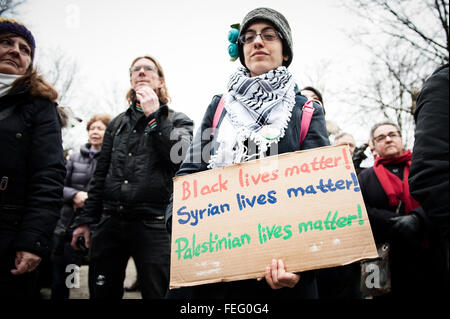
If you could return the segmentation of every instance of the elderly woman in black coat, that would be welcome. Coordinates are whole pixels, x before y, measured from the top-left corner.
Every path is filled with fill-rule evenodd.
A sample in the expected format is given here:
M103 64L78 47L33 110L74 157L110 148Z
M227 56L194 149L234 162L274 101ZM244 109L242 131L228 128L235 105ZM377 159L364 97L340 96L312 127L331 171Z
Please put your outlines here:
M12 19L0 18L0 197L0 298L31 298L34 290L33 286L37 275L35 270L43 257L48 254L49 239L55 227L62 204L62 198L65 169L60 124L56 109L57 92L38 75L32 64L35 50L35 41L30 31L18 21Z
M85 202L88 196L88 186L96 168L98 159L101 149L106 128L111 119L110 114L96 114L88 122L86 127L88 134L88 142L80 147L80 151L71 155L68 160L66 166L67 172L65 180L64 192L64 205L54 233L54 244L52 258L52 299L69 299L69 289L65 282L67 277L66 268L69 264L81 265L83 262L83 255L71 248L72 230L70 226L75 216L76 212L83 208Z

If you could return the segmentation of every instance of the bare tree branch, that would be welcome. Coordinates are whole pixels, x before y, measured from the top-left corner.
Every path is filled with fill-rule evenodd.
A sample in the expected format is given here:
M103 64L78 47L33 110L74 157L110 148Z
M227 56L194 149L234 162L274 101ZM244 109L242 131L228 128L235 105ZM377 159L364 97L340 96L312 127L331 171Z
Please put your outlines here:
M38 65L41 72L47 81L53 85L59 94L58 102L63 105L70 105L78 77L78 63L65 52L59 49L50 49L46 48L36 59L36 65Z
M27 1L25 0L0 0L0 16L6 15L7 14L11 14L11 15L15 14L17 7L21 5Z
M383 5L386 10L408 29L412 31L418 35L421 39L428 43L431 43L446 50L446 47L433 39L425 35L423 31L418 28L408 17L403 17L389 5L388 1L384 1Z
M354 91L355 97L364 101L359 104L362 111L360 116L367 116L368 112L373 116L373 120L377 120L381 117L396 121L403 133L409 133L412 138L413 132L404 131L414 127L413 116L418 93L425 79L440 65L449 61L449 16L447 0L349 0L346 6L360 17L370 23L349 36L357 44L366 47L373 56L367 83Z

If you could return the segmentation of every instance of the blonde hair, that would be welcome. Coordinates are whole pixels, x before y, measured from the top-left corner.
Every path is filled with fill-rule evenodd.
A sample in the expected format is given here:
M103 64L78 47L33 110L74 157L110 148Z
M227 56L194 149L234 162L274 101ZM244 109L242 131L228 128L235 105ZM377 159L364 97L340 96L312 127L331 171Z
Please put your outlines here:
M141 56L134 59L130 67L130 78L131 76L131 69L138 60L144 58L149 60L153 62L157 68L158 75L160 78L162 82L162 87L158 89L156 93L158 97L161 104L167 104L171 101L166 85L165 78L163 70L161 66L157 60L150 56ZM136 98L136 93L132 87L127 93L126 98L127 100L130 104L134 102Z

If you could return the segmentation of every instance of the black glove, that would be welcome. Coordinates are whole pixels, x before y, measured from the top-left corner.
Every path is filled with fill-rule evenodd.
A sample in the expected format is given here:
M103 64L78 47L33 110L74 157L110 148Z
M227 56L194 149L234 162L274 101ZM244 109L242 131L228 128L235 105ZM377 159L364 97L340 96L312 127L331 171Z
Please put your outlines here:
M367 158L367 155L364 153L368 146L369 145L365 143L359 147L356 147L354 151L353 160L361 160L361 161Z
M421 226L421 221L419 217L414 214L409 214L411 215L393 217L389 220L392 222L392 229L391 227L393 237L395 238L407 240L417 240L420 232Z
M367 156L364 152L368 146L368 144L363 144L362 146L358 147L355 148L354 153L352 159L355 168L358 173L360 169L361 170L360 166L363 160L367 158Z

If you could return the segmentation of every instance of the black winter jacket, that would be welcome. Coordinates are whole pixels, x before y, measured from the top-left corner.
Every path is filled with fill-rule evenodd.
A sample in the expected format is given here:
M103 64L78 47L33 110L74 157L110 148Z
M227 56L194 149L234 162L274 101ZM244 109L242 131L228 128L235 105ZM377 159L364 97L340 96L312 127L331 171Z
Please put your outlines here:
M405 239L396 232L390 219L397 216L395 212L397 208L389 205L389 201L372 167L364 170L358 176L364 200L376 244L381 244L386 242L390 244L389 257L389 265L391 276L392 295L401 298L422 296L428 297L435 292L430 289L431 282L428 277L435 271L433 262L430 262L429 236L429 221L422 207L418 206L409 213L418 216L420 220L420 231L412 238ZM391 172L403 180L403 173L404 164L384 166ZM399 215L406 215L402 204L399 210Z
M417 108L414 115L417 124L415 135L414 149L410 171L409 180L410 190L413 197L421 203L430 218L448 237L449 225L449 122L449 65L447 64L434 72L432 76L425 82L417 101Z
M26 251L42 256L48 253L48 243L57 221L63 202L63 189L66 170L62 144L61 131L55 104L46 99L31 96L27 87L21 87L0 98L0 224L12 222L17 226L14 237L9 247L4 247L6 241L2 240L0 244L2 255L6 250L13 251ZM0 230L5 237L3 225Z
M90 153L90 149L91 145L88 143L80 147L80 152L72 154L66 164L67 174L66 174L64 190L63 192L64 196L64 205L61 213L61 217L58 222L58 226L63 227L68 227L74 215L73 202L73 198L79 191L83 191L87 192L89 183L94 173L100 152L97 152L92 155Z
M110 122L105 133L102 148L84 209L76 219L74 226L98 222L104 207L115 210L124 211L133 211L159 215L163 214L168 203L173 187L172 179L182 160L192 138L193 126L193 121L184 114L170 110L167 105L162 105L159 110L147 117L142 113L136 110L133 103L128 110L118 116ZM156 126L148 124L156 119Z
M391 241L395 235L392 232L392 228L393 224L390 219L397 216L396 211L397 207L389 205L389 200L385 192L374 171L373 166L362 171L358 176L364 201L368 215L375 241L378 244ZM404 164L400 163L395 165L387 165L385 166L389 171L403 180L403 176ZM420 205L409 213L416 214L420 219L422 224L427 227L429 222L423 209ZM399 215L405 216L404 205L401 205L399 211Z

